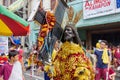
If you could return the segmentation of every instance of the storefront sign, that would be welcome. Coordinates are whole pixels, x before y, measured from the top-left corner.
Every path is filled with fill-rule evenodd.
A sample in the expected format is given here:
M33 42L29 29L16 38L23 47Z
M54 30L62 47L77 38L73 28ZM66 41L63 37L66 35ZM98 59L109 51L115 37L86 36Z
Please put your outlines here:
M114 13L115 9L115 4L114 0L88 0L90 1L86 0L83 4L83 15L84 19L86 19L96 17L110 14Z
M116 15L116 13L109 15L97 17L96 18L86 19L81 18L77 24L76 23L75 27L80 28L86 28L97 25L106 24L111 23L120 22L120 12L118 13ZM72 6L76 12L79 11L83 9L83 2L80 0L74 0L76 1L71 3L67 6ZM66 14L65 16L67 17ZM112 0L114 1L116 0ZM89 1L90 1L91 0L89 0ZM119 2L119 4L120 4L120 3ZM118 7L118 9L119 9L119 8ZM96 9L96 11L97 11L97 10Z
M3 53L7 54L8 52L8 37L6 37L0 36L0 54Z

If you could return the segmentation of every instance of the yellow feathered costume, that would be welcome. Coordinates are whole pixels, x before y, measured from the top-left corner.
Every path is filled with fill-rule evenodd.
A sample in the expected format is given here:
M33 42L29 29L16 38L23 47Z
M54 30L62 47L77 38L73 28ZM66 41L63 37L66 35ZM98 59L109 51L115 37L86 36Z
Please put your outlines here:
M85 55L82 48L78 45L74 43L64 42L66 43L63 43L60 49L52 63L53 63L54 68L53 73L54 74L49 76L52 76L54 80L75 80L77 78L79 80L94 80L94 72L92 67L92 63L90 61ZM82 70L82 74L81 72Z

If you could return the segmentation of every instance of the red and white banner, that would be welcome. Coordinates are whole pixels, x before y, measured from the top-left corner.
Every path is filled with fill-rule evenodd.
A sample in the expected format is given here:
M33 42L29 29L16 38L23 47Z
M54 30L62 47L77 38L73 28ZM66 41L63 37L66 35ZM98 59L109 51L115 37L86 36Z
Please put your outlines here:
M105 15L112 14L115 12L115 0L88 0L90 1L87 0L83 2L83 15L84 19L87 19L96 17Z

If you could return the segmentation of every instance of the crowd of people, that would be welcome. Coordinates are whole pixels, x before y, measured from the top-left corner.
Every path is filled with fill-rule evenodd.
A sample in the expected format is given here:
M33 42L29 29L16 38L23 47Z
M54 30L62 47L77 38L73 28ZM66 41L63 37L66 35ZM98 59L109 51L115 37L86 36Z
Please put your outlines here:
M96 80L99 80L101 77L105 79L106 80L111 80L115 80L116 72L119 72L120 70L120 66L119 62L120 58L120 51L119 53L120 48L119 45L115 47L116 46L110 45L109 44L106 40L98 40L98 42L96 42L96 47L95 47L92 49L86 49L86 55L92 62L94 68L97 68L95 69L94 69L96 73ZM105 74L107 77L107 79L106 79ZM106 64L107 62L107 66Z
M23 53L22 47L20 44L18 47L16 46L11 47L9 50L8 55L7 55L4 53L2 53L0 63L0 80L24 80L23 71L24 67L23 62L23 58L22 60L23 56L22 56L24 52Z

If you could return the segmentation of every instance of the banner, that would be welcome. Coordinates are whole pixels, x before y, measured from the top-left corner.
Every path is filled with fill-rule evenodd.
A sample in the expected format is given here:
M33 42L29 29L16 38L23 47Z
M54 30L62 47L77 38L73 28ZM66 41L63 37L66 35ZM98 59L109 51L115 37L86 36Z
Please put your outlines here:
M115 12L115 0L89 0L91 1L85 0L87 1L83 2L83 15L84 19L86 19L96 17L105 15L112 14ZM120 1L120 0L119 0L119 1Z
M8 37L6 37L0 36L0 54L3 53L8 54Z

